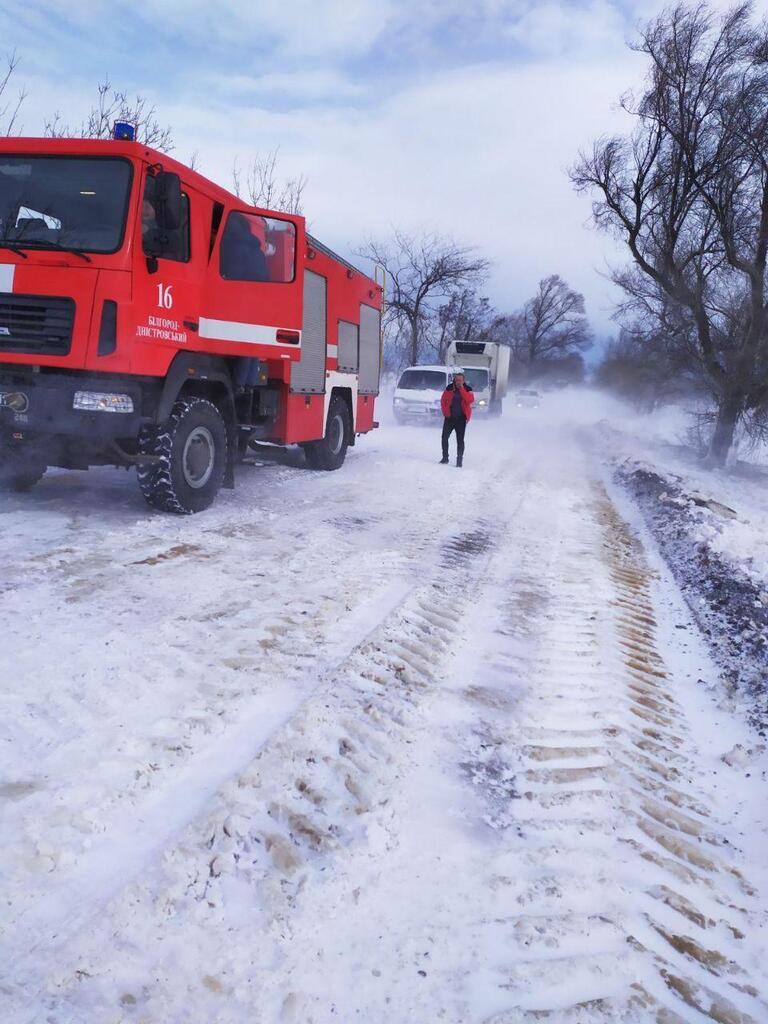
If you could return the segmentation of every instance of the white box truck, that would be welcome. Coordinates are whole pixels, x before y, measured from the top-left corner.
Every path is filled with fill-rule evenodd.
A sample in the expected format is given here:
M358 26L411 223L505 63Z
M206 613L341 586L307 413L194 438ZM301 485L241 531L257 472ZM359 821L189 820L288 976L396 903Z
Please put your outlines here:
M503 400L507 393L510 361L510 348L497 342L485 342L465 340L456 340L451 342L446 354L446 366L459 366L464 369L467 381L475 393L474 411L492 416L501 416Z

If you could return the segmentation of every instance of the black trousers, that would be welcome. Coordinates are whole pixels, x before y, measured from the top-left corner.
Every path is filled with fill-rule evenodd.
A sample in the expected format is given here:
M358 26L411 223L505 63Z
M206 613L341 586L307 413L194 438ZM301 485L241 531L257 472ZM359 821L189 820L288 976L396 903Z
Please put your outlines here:
M455 430L457 445L457 455L460 460L463 458L465 433L467 422L463 416L457 418L451 417L445 418L442 433L442 451L443 457L447 459L449 453L448 449L450 436Z

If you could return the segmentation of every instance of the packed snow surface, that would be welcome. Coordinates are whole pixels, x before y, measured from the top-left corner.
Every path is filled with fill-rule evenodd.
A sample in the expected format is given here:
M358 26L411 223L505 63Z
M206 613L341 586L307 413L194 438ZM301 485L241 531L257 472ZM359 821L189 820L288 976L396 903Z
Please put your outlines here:
M0 747L0 1020L5 1024L348 1024L642 1021L759 1024L767 1022L765 752L721 682L688 611L629 498L611 486L605 451L634 429L588 396L548 395L541 408L469 425L464 469L439 465L439 432L432 427L384 427L360 441L338 473L308 472L296 453L257 455L208 513L182 519L149 512L125 472L52 473L29 495L0 497L2 729ZM748 542L737 530L726 543L735 551Z

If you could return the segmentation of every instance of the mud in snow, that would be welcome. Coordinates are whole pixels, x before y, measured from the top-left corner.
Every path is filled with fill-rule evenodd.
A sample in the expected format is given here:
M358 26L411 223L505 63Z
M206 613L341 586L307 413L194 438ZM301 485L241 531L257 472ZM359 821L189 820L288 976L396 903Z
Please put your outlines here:
M767 1020L765 755L707 650L690 611L630 499L612 485L581 417L579 430L551 406L469 426L465 468L439 466L439 438L433 430L389 426L360 443L340 473L308 473L296 458L256 458L210 513L182 520L149 513L125 473L52 474L31 495L0 498L2 666L0 997L3 1024L167 1024L346 1024L622 1022L761 1024Z

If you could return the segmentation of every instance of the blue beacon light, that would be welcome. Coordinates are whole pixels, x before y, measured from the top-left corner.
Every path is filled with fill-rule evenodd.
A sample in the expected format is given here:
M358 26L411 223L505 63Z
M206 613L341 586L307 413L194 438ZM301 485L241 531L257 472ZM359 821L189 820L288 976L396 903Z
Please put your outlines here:
M118 141L135 141L136 134L136 130L134 125L128 122L116 121L113 126L113 138Z

